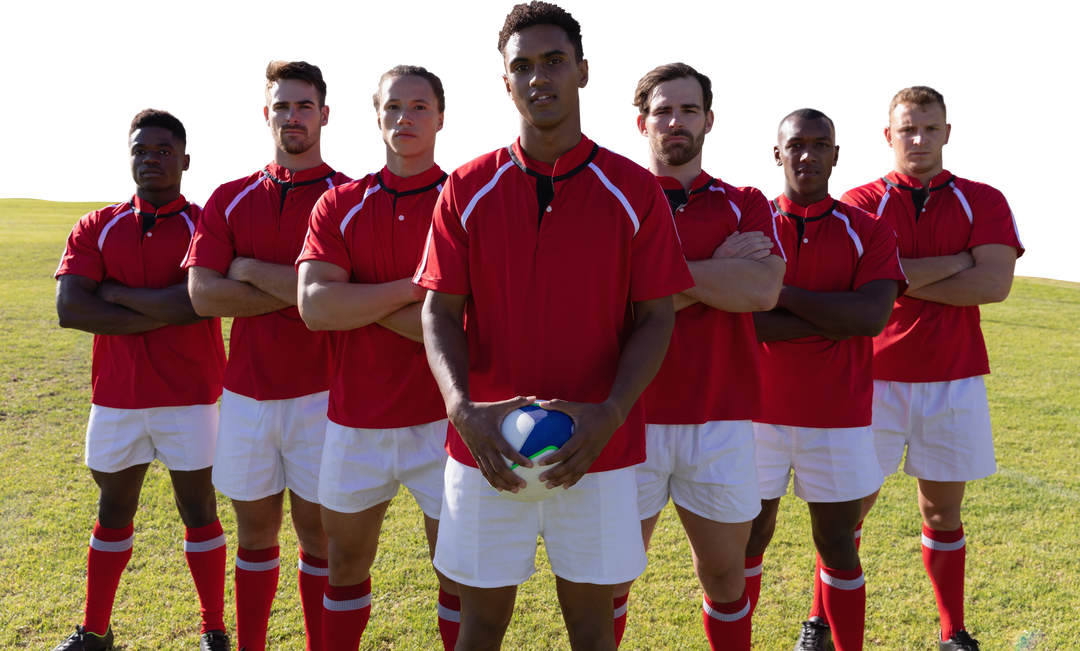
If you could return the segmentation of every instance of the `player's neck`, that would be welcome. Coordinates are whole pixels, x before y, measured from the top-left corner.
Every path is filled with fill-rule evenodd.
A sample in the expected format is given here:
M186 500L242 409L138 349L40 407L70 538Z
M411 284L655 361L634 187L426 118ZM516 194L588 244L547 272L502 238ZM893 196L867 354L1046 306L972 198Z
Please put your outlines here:
M785 185L784 195L788 200L797 205L803 207L807 207L824 200L829 197L829 192L827 186L821 190L811 195L803 195L789 185Z
M898 162L893 166L896 172L919 180L923 188L929 188L932 180L944 171L943 163L938 163L933 169L923 172L914 171Z
M154 207L158 209L178 199L181 195L181 188L178 183L176 186L155 192L146 190L138 186L135 193L138 198Z
M320 143L316 142L311 148L304 152L297 154L290 154L278 148L275 148L274 163L294 173L317 167L323 164Z
M702 170L701 155L699 154L695 159L683 165L677 166L671 166L665 164L654 156L650 156L649 169L654 175L659 176L671 177L679 181L683 188L688 193L691 191L693 182L700 176Z
M579 115L574 114L558 125L550 129L542 129L535 126L522 119L520 134L520 146L528 157L539 162L554 165L559 158L579 144L582 138Z
M406 178L420 174L430 169L435 164L434 155L434 148L415 156L401 156L394 153L388 146L387 151L386 165L388 170L395 175L401 178Z

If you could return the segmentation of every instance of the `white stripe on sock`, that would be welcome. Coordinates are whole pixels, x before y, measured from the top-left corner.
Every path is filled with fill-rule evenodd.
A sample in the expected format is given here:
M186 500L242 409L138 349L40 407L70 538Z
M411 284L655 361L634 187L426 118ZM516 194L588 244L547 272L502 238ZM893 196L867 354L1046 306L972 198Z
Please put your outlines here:
M823 567L820 572L820 577L822 582L834 588L844 590L855 590L864 586L865 582L865 575L861 574L856 579L850 580L845 580L830 576Z
M359 610L369 606L371 602L371 593L355 599L336 601L331 599L324 594L323 604L325 609L336 612Z
M750 577L757 576L762 574L762 570L763 564L759 564L750 568L746 568L744 572L744 577L748 578Z
M614 618L617 619L627 614L628 608L628 601L619 607L614 610Z
M254 572L263 571L267 571L279 567L280 561L280 556L264 562L251 562L243 560L238 556L236 559L236 568Z
M105 541L98 539L92 535L89 544L92 549L104 552L122 552L132 549L133 545L134 535L131 536L124 540L118 541Z
M298 569L302 572L314 576L328 576L329 572L328 568L322 568L308 564L301 559L298 564Z
M750 612L750 602L748 598L743 608L735 614L727 614L717 611L710 606L707 600L703 596L703 608L706 614L715 619L725 622L732 622L740 620Z
M184 541L184 553L197 552L205 552L213 550L223 546L227 543L223 534L215 538L205 541L198 542Z
M438 618L449 622L460 623L460 611L451 609L438 602L437 608Z
M922 545L934 551L955 551L964 547L966 543L966 536L962 536L958 541L951 543L936 541L924 534L922 534Z

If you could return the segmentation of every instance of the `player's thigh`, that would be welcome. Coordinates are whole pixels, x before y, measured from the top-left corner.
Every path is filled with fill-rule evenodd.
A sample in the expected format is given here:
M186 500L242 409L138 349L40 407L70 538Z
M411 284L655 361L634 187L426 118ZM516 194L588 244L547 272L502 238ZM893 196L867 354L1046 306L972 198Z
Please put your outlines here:
M962 504L966 488L966 482L941 482L919 479L918 486L919 508L925 522L934 529L941 531L953 531L961 527L961 516Z
M212 467L207 467L197 470L186 471L176 470L170 470L170 477L178 510L186 526L196 528L207 525L216 520L216 493L212 483Z
M939 482L964 482L983 478L996 472L996 464L987 397L983 376L947 382L923 383L914 386L920 397L920 421L911 434L904 469L907 474L923 479Z
M564 621L567 627L571 648L575 650L583 649L612 650L616 649L612 622L614 616L613 605L613 585L582 583L570 581L556 574L556 588Z
M281 414L284 401L278 400L261 401L226 390L222 394L212 483L219 491L236 502L256 502L280 494L286 486L281 451Z
M282 492L255 500L231 500L236 515L238 543L240 547L251 550L265 549L278 544L278 536L283 520L284 490Z
M138 508L138 503L148 464L138 464L113 473L107 473L91 469L91 473L99 489L98 520L101 525L107 528L123 528L132 522Z
M155 447L155 456L171 471L193 471L210 468L214 462L219 421L219 412L216 404L156 408L147 410L149 432Z
M755 438L755 463L761 500L777 499L786 494L794 463L794 445L792 433L793 428L787 426L753 422Z
M715 574L723 574L734 568L741 577L746 545L750 537L752 526L752 520L735 523L718 522L710 520L683 508L676 506L694 556L704 568Z
M503 637L513 614L517 590L516 585L493 588L482 588L462 584L458 587L460 591L461 609L460 613L461 623L459 645L467 649L480 648L497 648Z
M877 491L882 485L884 477L877 460L872 428L867 426L846 428L793 428L795 476L794 483L794 493L806 502L843 502L858 500Z
M149 464L155 457L154 445L148 427L147 409L120 409L91 405L85 437L85 463L91 470L103 473L117 473L133 466Z
M502 497L483 477L478 469L461 463L451 458L446 464L443 500L437 536L438 540L433 562L436 569L451 580L465 586L481 589L505 588L523 583L535 570L534 564L541 517L538 503L521 503Z
M671 481L672 500L676 505L705 519L723 523L739 523L751 521L760 511L761 496L756 463L754 430L750 421L714 421L703 424L680 426L680 435L676 441L677 461Z
M914 397L914 386L910 383L874 380L872 423L874 434L875 451L883 476L889 476L896 472L900 467L908 441L911 426L912 404Z
M670 494L670 481L676 460L674 443L678 434L679 425L659 424L648 424L646 432L646 460L635 467L635 477L637 485L638 509L643 520L658 516L668 501Z
M327 537L323 528L321 508L318 502L309 501L290 490L289 494L290 510L290 517L301 547L306 553L325 559L327 555Z
M352 585L360 583L368 578L371 566L376 557L381 529L385 515L390 503L387 501L366 510L355 513L341 513L325 507L321 507L321 519L323 527L329 539L329 558L330 581L332 585Z
M318 503L319 479L327 425L328 391L284 401L282 413L282 430L281 453L284 469L285 483L291 492L309 502Z
M575 485L544 501L537 503L542 517L541 533L553 572L564 579L574 582L606 585L623 583L635 579L644 571L646 562L637 505L635 468L629 468L587 474Z

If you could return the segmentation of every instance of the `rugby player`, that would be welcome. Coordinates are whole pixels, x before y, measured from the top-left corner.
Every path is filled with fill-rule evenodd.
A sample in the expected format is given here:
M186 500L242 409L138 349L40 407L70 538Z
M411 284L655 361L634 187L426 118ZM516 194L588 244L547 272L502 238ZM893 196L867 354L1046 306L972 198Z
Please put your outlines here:
M646 563L637 506L635 468L645 458L645 424L639 396L660 367L675 319L671 296L692 286L662 189L649 172L592 142L581 133L579 95L589 78L578 21L558 6L536 1L515 6L498 36L506 91L521 115L519 139L451 173L435 210L431 233L414 282L429 290L423 309L424 338L431 367L445 400L450 422L445 490L434 565L460 587L461 603L460 649L498 649L512 615L517 587L532 574L538 534L544 536L572 649L614 650L612 587L641 575ZM504 415L541 397L541 406L570 414L576 430L567 444L540 463L551 466L539 478L558 495L528 504L502 498L496 491L518 491L524 482L503 462L503 457L530 468L534 463L510 447L499 431Z
M200 647L204 651L225 651L230 648L223 619L224 601L225 541L217 513L211 474L218 424L217 398L221 395L225 356L219 319L201 317L194 311L186 290L186 273L180 266L202 211L181 194L182 173L189 168L185 126L169 112L147 109L134 116L129 132L130 165L136 189L132 199L84 215L73 228L57 272L56 305L60 326L94 333L91 410L86 435L85 460L100 491L97 518L89 544L84 622L55 651L93 651L112 648L114 637L110 619L120 578L133 553L134 519L145 474L155 457L169 469L178 512L185 526L185 556L198 592L202 617Z
M744 577L744 553L753 519L761 510L754 454L754 433L751 419L761 414L761 380L752 311L766 311L775 306L786 267L780 250L772 245L773 217L767 200L757 189L733 186L702 171L702 146L714 123L711 79L682 62L659 66L641 78L634 95L639 131L649 139L649 169L656 175L668 199L695 287L675 295L676 323L664 364L644 394L648 459L636 469L643 539L647 548L664 505L671 497L690 542L695 570L703 589L703 622L710 649L750 650L751 616ZM615 590L616 642L625 628L627 584Z
M833 122L819 110L799 109L781 120L774 157L785 173L785 192L773 202L778 224L779 244L787 256L787 268L776 309L753 315L760 348L764 391L762 416L755 419L756 456L763 511L754 521L747 550L748 566L758 565L774 532L778 506L794 470L794 493L808 504L822 587L822 601L831 629L823 622L805 621L795 648L805 650L824 649L830 635L839 651L862 650L865 613L865 584L854 536L864 498L880 488L882 475L876 463L871 425L872 381L871 373L872 337L881 332L891 313L893 302L905 285L892 228L869 213L831 198L828 183L839 154ZM747 579L759 592L761 573Z
M874 339L874 430L878 460L886 477L898 470L906 448L905 473L918 479L918 502L923 520L922 551L924 565L933 586L940 619L940 651L974 651L980 647L965 628L963 604L966 542L961 512L966 483L995 473L996 466L984 377L990 370L980 323L979 305L1004 301L1010 292L1016 259L1024 252L1013 214L1001 192L987 185L957 177L943 167L943 151L951 131L942 94L929 87L916 86L901 90L892 99L884 135L894 153L894 170L884 177L845 193L844 200L878 214L896 229L902 264L911 284L906 294L898 299L886 329ZM876 501L876 493L864 501L864 516Z
M329 538L329 580L324 599L323 629L326 649L357 650L371 611L371 565L375 559L382 522L390 502L401 484L407 486L423 512L430 553L434 553L443 488L447 420L444 403L429 368L423 343L420 308L427 291L411 283L430 227L432 212L447 176L434 161L436 136L442 127L445 103L442 81L423 67L401 65L383 74L373 100L386 151L386 165L378 172L324 193L312 214L304 249L298 260L300 314L311 329L341 331L336 343L328 425L319 483L323 525ZM439 627L445 650L452 651L457 639L459 605L456 586L440 574Z
M252 175L220 186L211 196L184 265L190 269L189 290L195 310L202 315L235 317L230 336L230 354L224 377L219 444L215 459L214 486L231 499L237 516L238 544L235 579L238 645L248 651L262 651L279 574L279 533L282 522L285 488L289 490L292 522L299 540L299 581L308 650L322 649L322 602L327 580L327 545L318 502L318 478L325 432L331 372L331 340L328 333L308 330L297 310L297 277L293 263L301 251L310 213L323 192L351 180L323 162L320 147L321 128L327 124L330 109L325 103L326 86L319 68L305 62L272 61L267 68L263 114L275 144L273 161Z

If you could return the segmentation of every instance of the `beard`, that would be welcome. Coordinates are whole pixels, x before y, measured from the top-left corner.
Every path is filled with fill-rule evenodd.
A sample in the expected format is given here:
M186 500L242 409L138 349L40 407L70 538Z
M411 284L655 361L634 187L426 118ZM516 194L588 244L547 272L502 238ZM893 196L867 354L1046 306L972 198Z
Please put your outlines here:
M304 133L304 138L300 140L291 139L287 140L283 137L287 134L284 134L280 128L274 132L274 138L276 146L282 151L288 154L293 155L302 154L311 149L318 141L318 135L313 136L309 134L306 128L300 127Z
M699 155L702 150L706 133L704 129L696 135L687 130L682 129L672 132L652 141L652 148L655 155L663 164L673 167L677 167L687 164ZM669 145L667 141L674 136L680 136L690 138L690 142Z

